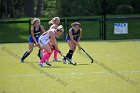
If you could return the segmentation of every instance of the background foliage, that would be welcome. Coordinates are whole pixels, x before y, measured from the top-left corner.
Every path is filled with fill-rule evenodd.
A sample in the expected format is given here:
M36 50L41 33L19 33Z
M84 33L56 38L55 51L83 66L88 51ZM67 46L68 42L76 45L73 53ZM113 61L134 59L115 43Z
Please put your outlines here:
M104 4L106 8L106 13L109 14L130 14L134 13L135 14L139 14L140 12L140 8L139 3L140 5L140 0L106 0L106 3L103 3L103 0L1 0L0 3L0 18L6 18L13 17L11 18L20 17L52 17L57 15L58 16L64 17L67 16L88 16L101 15L102 13L102 8ZM126 10L127 12L127 13L125 12Z

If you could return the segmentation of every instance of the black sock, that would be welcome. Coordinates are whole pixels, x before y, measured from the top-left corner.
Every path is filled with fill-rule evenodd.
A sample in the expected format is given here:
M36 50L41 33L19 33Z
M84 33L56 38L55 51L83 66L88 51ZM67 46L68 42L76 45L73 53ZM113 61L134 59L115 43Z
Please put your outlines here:
M26 57L30 55L30 54L27 50L22 57L21 59L24 60Z
M40 60L42 59L41 54L41 49L39 49L38 52L38 54L37 54Z
M66 57L69 58L69 53L67 53ZM66 58L63 59L66 60Z
M72 59L73 54L73 50L69 50L69 59Z
M67 58L71 59L73 54L73 50L69 50L69 51L66 56ZM65 58L64 58L65 60L67 59Z

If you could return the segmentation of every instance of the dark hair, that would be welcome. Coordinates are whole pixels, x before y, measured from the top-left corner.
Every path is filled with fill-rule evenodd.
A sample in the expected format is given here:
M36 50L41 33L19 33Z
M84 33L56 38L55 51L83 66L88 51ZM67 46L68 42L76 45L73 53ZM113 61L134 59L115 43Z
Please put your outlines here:
M77 24L80 28L81 24L79 22L75 22L70 25L73 27L75 27Z

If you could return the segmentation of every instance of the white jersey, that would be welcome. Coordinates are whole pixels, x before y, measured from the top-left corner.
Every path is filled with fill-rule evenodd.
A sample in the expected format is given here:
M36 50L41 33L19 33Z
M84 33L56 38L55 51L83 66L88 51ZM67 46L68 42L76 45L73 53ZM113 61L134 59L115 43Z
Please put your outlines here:
M44 46L45 45L49 42L51 37L50 36L50 32L53 32L55 35L55 31L57 30L53 29L49 29L48 31L43 33L39 38L39 42L40 46Z

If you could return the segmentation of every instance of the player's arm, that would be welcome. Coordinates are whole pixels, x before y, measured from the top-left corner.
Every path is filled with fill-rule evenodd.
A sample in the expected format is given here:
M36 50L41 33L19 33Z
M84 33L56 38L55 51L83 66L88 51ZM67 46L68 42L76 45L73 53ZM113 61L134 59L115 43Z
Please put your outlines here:
M80 41L82 33L82 29L80 27L80 33L78 37L78 43Z
M50 34L51 42L54 46L57 51L60 52L59 47L58 49L58 44L56 40L55 36L53 32L48 33Z
M75 44L80 48L80 44L76 42L73 38L73 37L71 29L70 28L69 34L71 41Z
M44 27L42 25L41 27L41 32L44 33L45 31Z
M36 44L38 43L35 38L34 35L33 26L31 29L31 34L33 39Z

